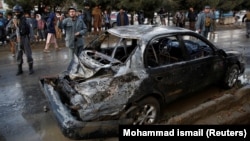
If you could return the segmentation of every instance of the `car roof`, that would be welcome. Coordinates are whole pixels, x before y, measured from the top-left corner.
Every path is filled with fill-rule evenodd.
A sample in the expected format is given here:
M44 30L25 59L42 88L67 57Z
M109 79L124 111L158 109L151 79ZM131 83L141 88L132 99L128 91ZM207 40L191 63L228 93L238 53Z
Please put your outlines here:
M143 25L130 25L126 26L117 26L109 29L106 31L113 35L117 36L121 38L139 39L149 39L155 36L163 34L175 33L182 32L180 33L187 32L194 32L192 31L191 30L177 27L167 26Z

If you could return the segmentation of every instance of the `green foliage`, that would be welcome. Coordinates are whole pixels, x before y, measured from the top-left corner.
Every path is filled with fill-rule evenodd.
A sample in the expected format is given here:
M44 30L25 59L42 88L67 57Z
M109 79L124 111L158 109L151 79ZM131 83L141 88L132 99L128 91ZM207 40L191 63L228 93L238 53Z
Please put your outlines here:
M244 0L243 2L239 7L239 9L245 9L250 10L250 1L248 0Z
M18 0L17 2L12 0L5 0L5 4L6 2L11 10L13 6L14 7L17 3L18 4L22 6L24 11L29 11L33 9L35 0Z
M237 6L237 2L234 0L229 0L225 1L221 1L218 5L218 8L224 11L229 11L233 9Z

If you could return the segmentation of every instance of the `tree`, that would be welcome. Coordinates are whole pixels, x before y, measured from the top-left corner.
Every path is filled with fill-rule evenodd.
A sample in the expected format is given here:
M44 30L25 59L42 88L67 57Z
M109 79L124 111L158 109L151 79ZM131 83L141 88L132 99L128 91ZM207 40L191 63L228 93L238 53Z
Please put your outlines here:
M248 0L243 0L243 2L234 9L239 10L246 9L250 10L250 1Z
M38 9L45 5L47 5L53 8L54 11L56 7L60 7L64 5L64 3L68 0L5 0L5 3L11 8L17 4L21 5L25 11L29 11L34 10L34 7L37 6L38 6Z
M34 4L35 0L17 0L19 1L15 0L5 0L5 2L9 7L9 8L13 9L11 8L13 7L17 4L21 5L24 11L29 11L33 9L34 9Z
M131 13L131 15L136 11L140 10L144 10L145 17L151 18L151 20L154 16L154 12L158 11L161 7L165 8L167 12L174 12L178 10L188 10L191 6L195 8L197 10L201 10L203 9L205 5L210 5L210 6L223 11L237 10L246 9L250 9L250 1L248 0L236 0L238 1L232 0L5 0L5 1L9 6L11 8L17 3L21 5L26 11L34 9L34 6L39 6L37 7L41 9L42 5L49 5L54 11L56 7L60 7L66 9L74 3L78 6L76 7L80 9L84 7L84 2L88 2L92 8L95 4L99 4L102 6L102 10L106 9L117 10L122 6L126 7L126 10Z

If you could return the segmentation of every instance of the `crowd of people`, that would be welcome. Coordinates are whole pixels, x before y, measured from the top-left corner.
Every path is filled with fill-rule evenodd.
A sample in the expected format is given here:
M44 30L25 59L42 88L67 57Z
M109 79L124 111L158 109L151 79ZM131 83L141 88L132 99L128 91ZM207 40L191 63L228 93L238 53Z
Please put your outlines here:
M65 45L69 50L69 60L71 60L83 50L84 42L84 36L93 35L95 36L100 34L104 30L111 28L111 18L110 16L111 12L106 8L103 12L100 5L95 5L92 10L89 5L85 4L83 10L78 10L74 7L70 7L65 13L58 11L52 12L49 6L45 6L42 13L32 12L25 12L20 5L13 6L12 12L6 14L8 15L4 19L3 13L0 12L0 41L5 44L8 42L12 54L16 59L18 63L18 70L16 75L19 75L23 73L22 68L23 61L22 57L25 53L29 67L29 74L34 74L33 65L32 51L30 45L30 44L36 42L44 42L45 44L43 52L48 54L50 51L49 49L52 44L57 51L61 49L58 45L57 40L60 39L65 39ZM173 18L173 23L179 27L185 27L186 18L188 18L189 24L189 29L197 32L207 38L209 33L213 33L215 30L215 20L214 9L211 10L210 6L205 6L202 12L197 13L191 6L186 16L184 11L177 11ZM117 26L129 25L129 16L122 6L117 14L116 20ZM137 12L138 17L137 19L139 24L144 24L144 13L142 9ZM161 8L159 13L162 25L166 25L165 18L165 9ZM22 26L26 22L29 27Z
M173 16L173 21L172 19L173 25L175 25L177 27L186 28L186 24L187 20L189 22L188 27L189 29L197 32L207 38L208 37L208 33L214 34L216 29L216 25L215 8L211 8L210 6L205 6L203 10L201 11L197 11L192 7L191 6L187 12L183 10L176 11L176 12ZM166 13L164 9L165 8L161 8L158 13L158 14L160 17L161 25L166 25L165 17Z
M34 74L33 65L33 61L31 45L32 43L41 42L45 44L43 51L45 53L50 53L50 47L52 44L57 52L61 49L57 44L58 39L65 39L65 45L69 50L69 60L71 60L83 50L84 44L84 40L83 36L93 35L94 36L99 35L102 31L104 26L104 30L111 28L110 21L110 11L106 10L102 12L101 6L97 5L90 10L90 6L85 4L84 10L78 10L74 7L67 8L69 9L63 13L60 11L51 11L50 7L46 5L43 9L43 12L35 12L25 11L21 6L17 4L12 9L12 11L7 13L6 18L0 12L0 41L4 44L8 44L10 48L12 56L16 58L18 69L16 75L21 75L23 72L22 63L23 65L23 55L27 56L27 62L29 65L29 74ZM121 8L117 16L117 26L128 25L128 16L126 12Z
M27 19L27 21L30 26L30 31L29 36L31 44L37 42L45 42L44 53L48 53L50 52L49 48L52 43L57 50L61 50L58 46L57 41L59 39L63 39L65 35L65 30L59 27L59 23L64 19L71 16L70 15L67 10L63 12L58 10L52 11L49 6L45 6L42 12L38 12L22 11L23 16ZM92 9L89 4L85 4L84 9L80 10L75 9L76 11L76 15L77 19L81 19L85 24L87 28L87 35L99 35L102 30L106 30L111 28L111 11L108 9L103 10L99 4L95 5ZM8 26L9 21L15 16L13 11L7 13L6 18L2 15L4 14L0 12L0 41L3 45L8 43L11 49L12 56L15 57L16 53L15 52L15 45L12 39L11 40L14 30ZM117 26L128 25L129 23L128 15L125 10L121 8L117 15ZM141 22L144 20L140 13L141 18Z

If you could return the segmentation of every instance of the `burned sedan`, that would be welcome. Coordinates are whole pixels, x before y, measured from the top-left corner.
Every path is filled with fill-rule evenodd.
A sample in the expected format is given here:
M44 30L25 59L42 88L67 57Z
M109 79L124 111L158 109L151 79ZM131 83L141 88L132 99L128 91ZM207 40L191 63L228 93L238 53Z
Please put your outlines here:
M74 60L70 63L67 70L56 76L44 77L40 78L40 84L43 91L48 99L51 108L61 128L64 135L72 139L86 139L113 136L118 135L118 126L122 124L131 124L135 125L152 124L156 124L159 120L162 114L162 108L166 103L173 102L181 97L194 92L210 85L217 85L227 89L233 88L239 76L243 74L245 69L243 56L239 52L233 51L225 51L216 47L209 41L205 38L194 32L189 30L175 27L166 27L146 25L131 25L111 28L106 32L89 42L79 56L74 56Z

